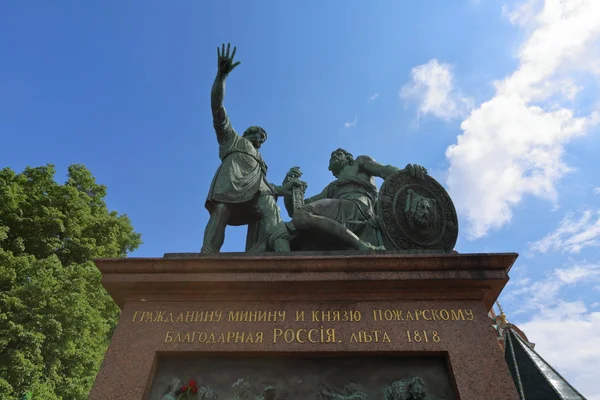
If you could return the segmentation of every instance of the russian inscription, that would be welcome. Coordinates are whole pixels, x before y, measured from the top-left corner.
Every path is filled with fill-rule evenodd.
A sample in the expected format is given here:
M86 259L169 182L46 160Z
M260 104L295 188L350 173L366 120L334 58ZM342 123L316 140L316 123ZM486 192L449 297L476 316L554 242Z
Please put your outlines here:
M329 343L336 343L336 334L335 329L331 328L325 329L322 325L317 329L285 329L287 330L280 329L273 329L273 343L277 343L278 339L281 343L282 338L286 343Z
M331 344L348 342L361 344L378 343L409 343L416 344L437 343L443 340L438 330L427 329L427 324L434 320L436 324L450 322L467 322L475 320L472 309L460 309L408 308L406 309L374 309L361 311L356 309L302 310L222 310L218 309L206 310L194 310L182 312L154 311L134 311L131 321L135 323L169 323L174 326L164 334L164 343L233 344L255 345L263 343L284 344ZM172 329L179 324L200 324L211 323L214 329L202 324L206 329ZM356 324L355 329L342 329L338 323ZM389 326L398 323L406 324L406 329L398 330ZM239 328L238 323L258 323ZM271 324L280 324L287 322L285 326L267 327ZM213 331L222 327L224 331ZM289 327L289 320L295 325ZM253 330L253 326L261 327Z
M373 310L373 321L418 321L422 320L429 321L472 321L474 317L472 310L456 310L452 309L448 310L444 309L424 309L406 310L390 309L383 310L379 309L377 310Z
M285 321L286 317L286 311L229 311L228 321L237 322L281 322Z
M161 322L168 323L184 323L207 322L220 322L223 317L222 311L190 311L177 313L162 311L135 311L131 322L157 323Z
M371 331L363 331L353 332L350 339L350 342L365 343L380 343L391 342L389 335L384 331L375 330Z
M257 343L263 343L264 332L245 332L233 331L217 333L210 332L201 332L196 331L180 333L182 332L167 331L164 342L167 343L205 343L209 344L214 343L248 343L252 344Z
M221 322L227 314L226 320L232 322L286 322L286 311L273 311L239 310L226 312L219 310L199 310L175 313L163 311L135 311L131 322L157 322L184 323L207 322ZM373 309L372 314L373 322L390 321L472 321L474 317L473 311L469 309L415 309L411 310L393 309ZM301 322L308 320L315 322L360 322L364 316L357 310L310 310L308 311L295 311L295 320Z

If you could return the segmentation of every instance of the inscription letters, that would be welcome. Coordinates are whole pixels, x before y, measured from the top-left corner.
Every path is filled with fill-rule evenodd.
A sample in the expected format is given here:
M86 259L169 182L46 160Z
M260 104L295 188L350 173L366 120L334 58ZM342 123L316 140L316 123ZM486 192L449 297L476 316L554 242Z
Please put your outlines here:
M134 322L164 322L181 323L204 322L221 322L223 315L221 311L191 311L176 313L161 311L155 311L151 312L147 311L135 311L132 320Z
M187 332L183 334L178 332L167 331L164 343L194 343L192 342L204 343L263 343L264 332L225 332L218 334L205 332L201 331Z
M472 310L467 310L425 309L423 310L417 309L415 310L373 310L373 320L377 322L382 321L434 321L460 321L472 321L474 317Z
M238 322L281 322L285 321L286 315L286 311L229 311L228 321Z
M372 310L373 321L377 322L390 321L473 321L474 317L472 310L421 309L407 310L390 309L382 310ZM191 311L176 313L161 311L135 311L131 321L144 323L151 322L191 323L200 322L221 322L224 318L224 311ZM359 322L363 319L361 312L356 310L322 310L318 311L308 311L309 315L304 311L295 311L295 321L303 322L308 318L313 322ZM227 320L231 322L284 322L286 318L286 311L228 311Z
M267 340L273 343L324 344L348 342L352 343L390 343L397 340L407 343L437 343L442 340L437 330L409 329L391 334L383 330L353 330L342 336L334 328L323 326L328 323L341 322L358 323L365 320L360 310L333 310L303 311L297 310L292 316L296 322L309 323L324 323L324 325L303 326L296 328L275 328L262 331L250 331L236 330L224 332L209 332L200 330L178 331L166 331L164 343L243 344L259 344ZM183 312L149 311L134 311L131 322L140 323L170 323L174 324L187 323L218 323L222 321L252 323L280 323L286 321L286 311L234 310L230 311L214 310L195 310ZM365 315L372 315L372 322L461 321L474 321L473 311L468 309L375 309ZM273 335L266 340L265 335Z
M328 311L312 311L311 313L313 322L359 322L362 317L360 311Z
M385 332L376 330L374 331L359 331L351 334L350 342L367 343L372 343L370 342L377 343L387 343L391 342L389 335Z
M305 342L314 343L336 343L336 338L335 329L331 328L327 329L320 325L319 329L285 329L287 330L279 329L273 329L273 343L284 341L287 343L307 343Z

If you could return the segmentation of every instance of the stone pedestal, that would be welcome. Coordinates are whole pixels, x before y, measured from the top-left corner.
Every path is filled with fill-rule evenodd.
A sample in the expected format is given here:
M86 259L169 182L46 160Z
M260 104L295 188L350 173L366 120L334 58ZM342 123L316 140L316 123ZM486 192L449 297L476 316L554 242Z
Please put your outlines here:
M308 254L276 255L224 254L209 256L179 254L160 258L95 260L103 275L102 283L122 310L121 317L90 395L90 399L161 399L174 375L185 381L194 379L215 389L221 399L230 399L237 383L254 379L257 386L272 385L287 392L287 399L315 398L320 389L315 384L333 385L335 391L346 383L357 384L370 400L385 399L385 386L417 376L423 379L430 397L468 400L519 399L487 313L508 280L508 272L517 254L408 255L388 253ZM315 391L311 397L305 397L308 389Z

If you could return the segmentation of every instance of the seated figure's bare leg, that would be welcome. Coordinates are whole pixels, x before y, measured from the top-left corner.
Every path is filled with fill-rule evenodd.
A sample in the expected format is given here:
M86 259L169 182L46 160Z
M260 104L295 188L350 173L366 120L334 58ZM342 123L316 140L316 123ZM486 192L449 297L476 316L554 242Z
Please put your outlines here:
M219 252L224 242L225 236L225 232L231 213L228 205L221 203L216 205L212 211L208 222L205 229L203 246L202 247L201 253L210 254Z
M343 241L358 250L383 250L384 248L376 246L362 240L343 225L333 219L317 215L303 209L299 209L294 214L292 221L298 230L307 230L316 229L330 234Z

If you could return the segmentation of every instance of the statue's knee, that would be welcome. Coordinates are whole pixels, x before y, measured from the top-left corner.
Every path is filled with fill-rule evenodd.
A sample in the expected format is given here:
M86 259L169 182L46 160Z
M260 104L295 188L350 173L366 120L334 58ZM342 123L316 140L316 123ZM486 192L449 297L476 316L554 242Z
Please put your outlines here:
M301 221L304 217L305 212L301 209L295 211L292 217L292 222L296 222Z
M292 221L296 227L300 228L301 229L308 224L309 220L309 214L306 210L298 209L294 214L292 218Z
M218 203L213 209L213 215L218 218L227 217L230 213L228 205L222 203Z

